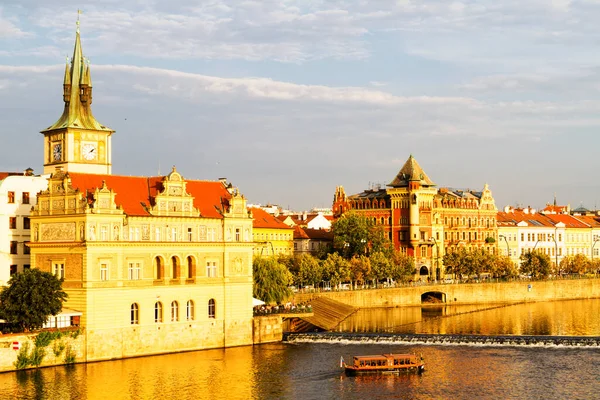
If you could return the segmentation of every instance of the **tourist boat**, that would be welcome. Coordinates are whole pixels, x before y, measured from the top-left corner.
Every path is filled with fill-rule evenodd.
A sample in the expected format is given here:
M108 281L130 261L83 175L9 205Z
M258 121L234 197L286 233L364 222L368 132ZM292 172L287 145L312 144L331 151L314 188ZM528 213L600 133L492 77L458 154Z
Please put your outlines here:
M422 357L418 357L414 354L384 354L380 355L353 356L353 361L351 365L346 364L342 356L340 360L340 367L344 368L346 375L352 375L370 373L393 373L410 372L423 373L425 366Z

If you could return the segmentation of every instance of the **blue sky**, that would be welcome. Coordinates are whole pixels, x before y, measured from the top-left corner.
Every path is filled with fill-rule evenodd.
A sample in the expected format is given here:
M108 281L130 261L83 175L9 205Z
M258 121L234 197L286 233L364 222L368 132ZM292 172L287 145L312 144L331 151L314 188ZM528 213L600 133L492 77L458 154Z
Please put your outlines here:
M377 183L388 184L412 153L436 185L480 190L488 182L500 209L506 205L542 207L556 195L559 203L600 208L600 156L600 52L596 49L600 38L600 0L415 1L411 0L253 1L137 1L5 0L0 5L0 117L1 125L0 170L42 169L42 130L56 121L62 112L62 79L65 57L72 54L78 8L82 9L81 28L83 54L91 60L95 118L113 129L113 174L148 175L168 172L173 164L188 179L228 178L253 203L275 203L298 210L330 206L336 185L343 185L350 195Z

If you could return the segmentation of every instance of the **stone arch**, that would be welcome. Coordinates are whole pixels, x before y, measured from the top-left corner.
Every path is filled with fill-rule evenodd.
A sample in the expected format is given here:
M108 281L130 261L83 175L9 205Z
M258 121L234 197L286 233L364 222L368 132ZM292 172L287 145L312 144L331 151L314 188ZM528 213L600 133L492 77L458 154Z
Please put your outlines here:
M422 276L428 276L429 274L429 270L427 266L426 265L422 265L419 270L419 275Z
M430 291L421 294L421 303L437 304L442 303L446 303L446 294L442 292L436 291Z

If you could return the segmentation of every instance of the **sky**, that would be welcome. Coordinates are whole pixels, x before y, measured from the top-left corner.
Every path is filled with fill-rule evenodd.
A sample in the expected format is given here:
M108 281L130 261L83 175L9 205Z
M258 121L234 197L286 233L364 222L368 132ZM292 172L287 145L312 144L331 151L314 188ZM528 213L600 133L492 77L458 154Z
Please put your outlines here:
M358 0L163 1L157 0L3 0L0 4L0 171L21 171L28 167L43 172L43 137L39 132L54 123L62 114L62 83L66 56L72 55L79 8L83 54L90 60L94 94L92 109L97 121L117 131L112 135L113 174L146 176L169 173L173 164L186 179L214 180L224 177L238 187L251 203L276 204L299 211L317 207L330 207L336 186L343 185L348 195L391 182L411 153L438 187L481 190L487 182L500 209L507 205L540 208L554 200L574 207L600 208L600 50L600 0L478 0L474 1Z

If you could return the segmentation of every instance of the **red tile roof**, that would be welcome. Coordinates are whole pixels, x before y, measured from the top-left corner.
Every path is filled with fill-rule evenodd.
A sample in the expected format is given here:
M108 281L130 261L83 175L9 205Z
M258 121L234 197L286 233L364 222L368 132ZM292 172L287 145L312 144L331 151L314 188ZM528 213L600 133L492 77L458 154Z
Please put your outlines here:
M254 207L249 209L253 214L253 228L259 228L282 229L287 229L291 230L292 228L284 223L276 217L268 213L260 208Z
M126 214L132 216L150 216L145 206L150 207L154 205L154 199L163 189L162 181L165 177L139 177L112 175L89 174L69 172L72 187L78 189L83 193L87 193L89 198L96 188L101 188L105 181L107 187L116 193L115 200L116 204L122 207ZM218 181L185 180L187 184L186 190L194 199L194 207L198 209L201 216L209 218L222 218L220 211L227 206L231 196L222 183Z

